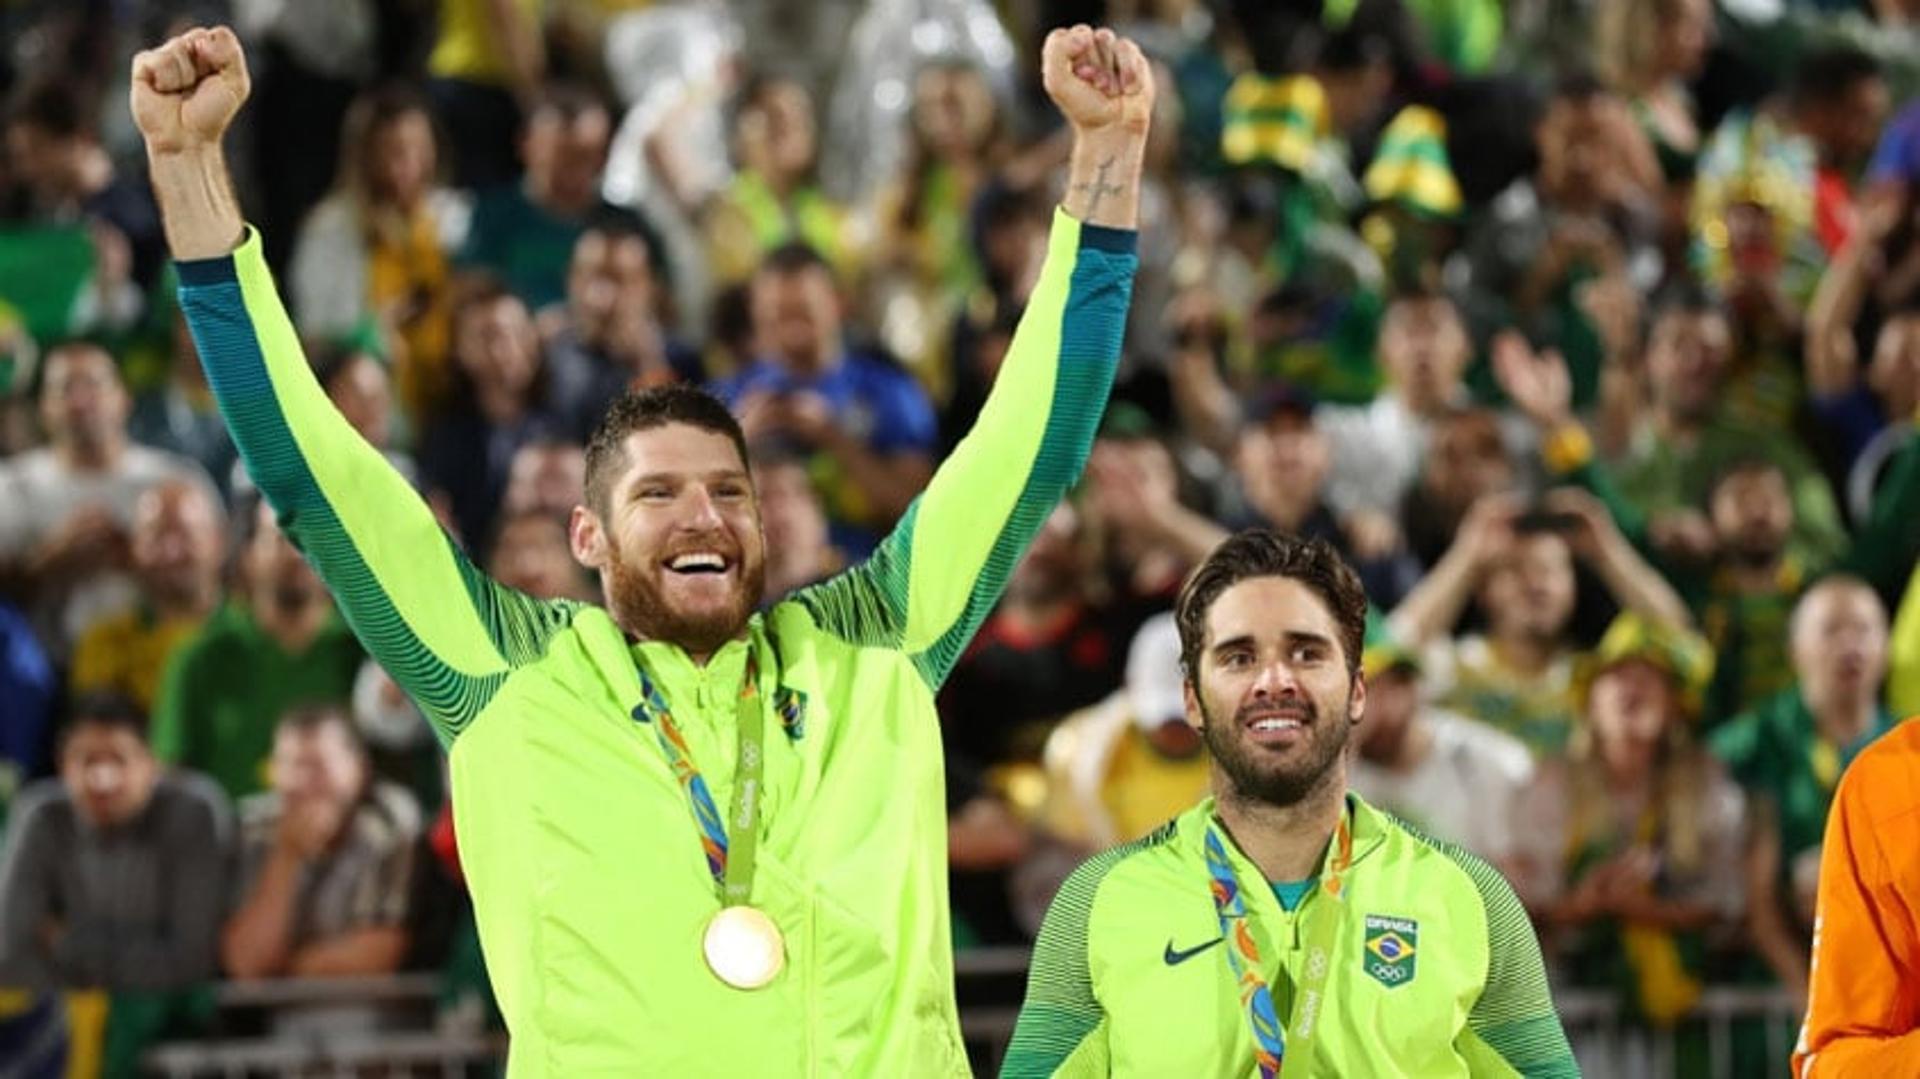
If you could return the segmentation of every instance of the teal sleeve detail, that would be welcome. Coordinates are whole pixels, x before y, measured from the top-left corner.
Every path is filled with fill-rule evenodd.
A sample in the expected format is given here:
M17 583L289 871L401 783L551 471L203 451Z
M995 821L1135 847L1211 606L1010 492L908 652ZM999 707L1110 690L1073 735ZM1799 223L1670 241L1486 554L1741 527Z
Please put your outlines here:
M855 644L896 648L908 653L928 687L937 690L1000 595L1016 562L1085 464L1118 362L1136 260L1133 234L1081 224L1057 215L1047 262L978 422L868 561L795 597L823 629Z
M1066 879L1050 905L1034 947L1026 993L1002 1067L1002 1079L1052 1076L1061 1072L1070 1057L1081 1069L1104 1056L1104 1052L1089 1043L1105 1020L1104 1010L1097 998L1092 981L1090 957L1093 909L1099 888L1109 872L1129 855L1167 841L1176 833L1171 822L1146 838L1102 852L1083 863Z
M1469 878L1480 897L1486 916L1489 960L1484 989L1468 1015L1468 1028L1516 1072L1529 1079L1578 1079L1580 1072L1552 1000L1539 944L1529 917L1509 883L1485 861L1454 844L1435 840L1409 828L1408 832L1445 857Z
M791 600L803 606L822 629L854 644L870 647L899 648L905 627L908 591L907 568L920 501L916 498L893 529L866 560L829 579L796 592Z
M447 747L482 710L514 667L538 655L555 632L569 622L577 605L536 600L487 580L439 526L422 500L376 449L367 444L330 403L310 370L263 260L259 236L252 232L232 256L179 263L180 299L215 397L247 468L284 530L326 583L359 640L421 708Z

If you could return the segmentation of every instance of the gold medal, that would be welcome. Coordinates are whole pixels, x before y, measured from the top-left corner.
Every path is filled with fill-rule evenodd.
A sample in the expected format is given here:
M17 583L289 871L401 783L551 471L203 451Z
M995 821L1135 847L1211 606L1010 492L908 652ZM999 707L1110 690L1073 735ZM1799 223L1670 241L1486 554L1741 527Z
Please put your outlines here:
M780 930L770 917L758 909L742 905L724 907L707 923L702 943L705 959L713 973L725 984L743 990L751 990L765 986L776 977L784 966L784 941Z

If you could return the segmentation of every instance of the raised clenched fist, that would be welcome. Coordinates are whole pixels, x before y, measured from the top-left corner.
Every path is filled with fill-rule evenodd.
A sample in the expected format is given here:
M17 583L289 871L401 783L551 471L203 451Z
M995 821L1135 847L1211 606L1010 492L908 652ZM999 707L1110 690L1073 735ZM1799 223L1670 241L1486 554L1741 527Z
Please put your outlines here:
M1049 95L1075 129L1083 133L1103 131L1123 132L1144 136L1149 126L1154 100L1154 86L1149 64L1134 42L1116 35L1110 30L1078 25L1050 32L1043 46L1043 82Z
M138 53L133 61L130 97L131 111L151 154L181 153L217 145L250 91L250 81L240 43L232 31L224 27L189 30L156 48Z

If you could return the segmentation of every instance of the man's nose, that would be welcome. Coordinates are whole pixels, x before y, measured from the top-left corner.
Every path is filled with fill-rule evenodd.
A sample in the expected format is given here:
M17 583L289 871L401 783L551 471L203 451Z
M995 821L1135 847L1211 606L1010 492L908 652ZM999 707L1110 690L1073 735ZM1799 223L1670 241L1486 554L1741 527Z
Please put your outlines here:
M719 527L722 523L722 519L711 496L704 488L696 486L691 488L688 498L686 523L690 526L701 528L710 528Z
M1253 689L1255 695L1270 698L1298 696L1302 690L1296 672L1283 658L1277 658L1262 665L1257 673Z

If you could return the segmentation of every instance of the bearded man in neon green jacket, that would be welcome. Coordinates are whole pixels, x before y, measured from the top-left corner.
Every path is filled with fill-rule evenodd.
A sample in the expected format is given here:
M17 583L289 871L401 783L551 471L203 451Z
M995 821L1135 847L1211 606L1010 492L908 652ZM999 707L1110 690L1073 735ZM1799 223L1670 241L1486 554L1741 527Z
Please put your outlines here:
M725 1075L916 1076L966 1073L953 993L947 905L943 777L934 693L991 606L1029 539L1080 471L1111 384L1131 287L1138 182L1154 90L1140 50L1110 33L1076 26L1046 40L1043 80L1075 132L1071 175L1039 281L979 422L869 561L760 613L764 539L739 427L714 399L688 388L645 392L615 400L588 450L587 503L571 515L572 549L601 579L605 606L533 599L484 578L385 459L353 432L314 382L251 231L233 200L219 141L249 92L244 56L230 31L197 29L135 58L131 96L181 281L180 295L218 403L257 484L333 592L356 634L429 716L450 752L456 827L489 968L512 1034L511 1075Z

